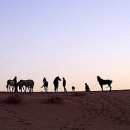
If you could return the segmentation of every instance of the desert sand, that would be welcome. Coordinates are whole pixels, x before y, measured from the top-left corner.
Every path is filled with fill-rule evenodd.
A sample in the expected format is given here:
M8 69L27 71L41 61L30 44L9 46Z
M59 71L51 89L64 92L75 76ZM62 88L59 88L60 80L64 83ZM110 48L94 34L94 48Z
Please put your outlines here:
M24 98L22 103L18 104L10 104L3 102L4 99L10 95L10 93L5 92L1 92L0 95L0 130L130 130L130 90L124 91L119 90L121 91L117 91L107 92L109 91L101 92L69 92L65 93L60 92L56 93L52 92L44 93L46 92L22 93L18 93L22 95L23 95ZM52 96L57 96L63 99L63 103L60 104L56 103L46 103L47 99Z

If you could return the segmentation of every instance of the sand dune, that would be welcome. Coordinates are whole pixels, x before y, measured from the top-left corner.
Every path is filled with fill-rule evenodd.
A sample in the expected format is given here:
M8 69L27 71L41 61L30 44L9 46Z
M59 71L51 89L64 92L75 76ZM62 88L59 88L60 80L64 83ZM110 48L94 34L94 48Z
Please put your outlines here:
M12 104L4 103L3 100L11 94L9 93L0 93L0 129L5 130L61 130L115 130L130 130L130 91L113 91L111 92L79 92L57 93L42 93L44 92L36 93L23 93L21 94L25 97L22 103L18 104ZM63 99L63 103L59 104L53 103L45 103L49 97L53 97L51 96L57 96Z

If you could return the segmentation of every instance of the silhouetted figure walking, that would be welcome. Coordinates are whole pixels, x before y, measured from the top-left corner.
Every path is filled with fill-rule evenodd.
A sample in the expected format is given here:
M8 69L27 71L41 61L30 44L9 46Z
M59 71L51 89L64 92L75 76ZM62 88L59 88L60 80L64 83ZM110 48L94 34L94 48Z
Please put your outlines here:
M17 86L18 86L17 83L17 77L15 76L13 80L14 82L15 91L14 89L15 94L17 91L18 93Z
M43 80L43 86L40 88L44 87L44 91L47 92L48 90L48 82L45 77Z
M64 92L67 92L66 87L66 81L64 77L63 78L63 82Z
M85 90L86 92L90 91L89 87L87 83L85 83Z

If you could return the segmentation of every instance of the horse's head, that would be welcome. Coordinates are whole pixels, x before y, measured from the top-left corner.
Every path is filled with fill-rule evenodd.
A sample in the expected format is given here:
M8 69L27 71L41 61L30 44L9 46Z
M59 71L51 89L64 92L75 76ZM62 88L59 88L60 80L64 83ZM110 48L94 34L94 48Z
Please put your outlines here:
M61 81L60 77L58 76L57 75L57 80Z
M17 83L19 84L23 82L23 80L21 80Z
M97 78L98 81L101 79L98 75Z
M18 85L20 90L22 87L23 80L20 80L17 84L17 87Z

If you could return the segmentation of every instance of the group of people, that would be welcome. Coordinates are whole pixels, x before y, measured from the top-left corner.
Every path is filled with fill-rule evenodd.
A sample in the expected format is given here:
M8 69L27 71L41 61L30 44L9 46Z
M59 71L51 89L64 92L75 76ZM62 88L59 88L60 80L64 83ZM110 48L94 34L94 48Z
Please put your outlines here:
M43 77L43 86L41 88L45 87L44 88L44 91L47 92L48 90L48 82L45 77L44 79ZM66 85L66 81L64 77L63 78L63 84L64 92L67 92ZM55 81L55 80L54 79L54 81ZM54 83L54 82L53 81L53 83ZM55 91L56 91L56 90L55 89Z
M19 80L21 81L17 82L17 77L15 76L13 80L8 80L7 82L6 89L7 87L7 92L18 92L18 87L20 91L21 90L22 93L22 88L26 93L27 87L29 91L29 92L33 92L34 82L33 80ZM61 81L60 77L58 75L54 80L53 82L54 86L55 93L56 92L58 92L59 81ZM44 91L47 92L48 90L48 82L44 76L42 83L43 81L43 86L41 88L45 87L44 88ZM67 92L66 85L66 80L63 76L62 84L64 89L64 92ZM88 87L87 83L85 83L85 91L90 91L89 86ZM75 91L75 87L73 85L72 87L72 91ZM12 87L12 91L11 89Z
M47 82L46 78L43 78L43 86L41 87L42 89L44 86L44 91L47 92L48 90L48 80ZM67 92L66 85L66 81L64 77L63 78L63 82L62 83L64 90L64 92ZM90 89L87 83L85 83L85 91L88 92L90 91ZM72 87L72 91L75 91L75 87L73 85ZM54 85L55 87L55 83L53 81ZM56 80L57 77L55 78ZM59 78L60 77L58 77L58 78ZM61 80L60 79L60 81L61 81ZM58 89L58 88L57 87L57 89ZM56 92L56 89L55 90ZM55 81L55 80L54 80L54 81Z

